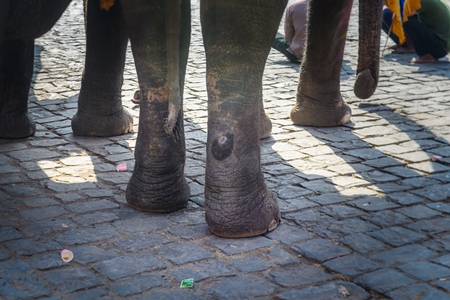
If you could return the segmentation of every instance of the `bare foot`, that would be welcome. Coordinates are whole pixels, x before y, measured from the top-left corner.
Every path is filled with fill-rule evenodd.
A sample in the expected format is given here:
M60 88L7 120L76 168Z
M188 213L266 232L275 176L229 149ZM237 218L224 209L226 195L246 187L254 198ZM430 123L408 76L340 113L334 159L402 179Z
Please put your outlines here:
M427 54L422 56L417 56L411 60L411 63L432 63L437 61L436 57L435 59L431 54Z

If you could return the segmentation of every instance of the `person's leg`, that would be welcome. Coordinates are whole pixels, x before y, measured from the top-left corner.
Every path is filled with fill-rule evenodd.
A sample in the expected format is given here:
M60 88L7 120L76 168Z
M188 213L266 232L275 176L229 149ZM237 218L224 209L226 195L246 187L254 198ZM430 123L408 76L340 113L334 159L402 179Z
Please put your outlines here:
M299 59L293 54L288 51L289 46L286 41L283 35L277 32L276 36L272 44L272 48L278 51L284 55L293 63L299 63Z
M413 53L415 52L413 46L413 45L409 37L405 34L406 36L406 41L402 44L400 45L399 39L391 30L393 13L390 12L389 9L385 9L384 8L382 17L383 19L382 26L382 30L392 39L397 46L391 47L391 49L396 49L392 52L395 53Z
M447 51L444 49L440 40L433 31L433 30L418 20L418 18L409 18L409 20L403 24L404 29L406 33L410 38L419 57L424 57L428 54L436 60L447 55ZM421 62L420 60L415 62ZM421 61L424 62L429 62L427 61Z

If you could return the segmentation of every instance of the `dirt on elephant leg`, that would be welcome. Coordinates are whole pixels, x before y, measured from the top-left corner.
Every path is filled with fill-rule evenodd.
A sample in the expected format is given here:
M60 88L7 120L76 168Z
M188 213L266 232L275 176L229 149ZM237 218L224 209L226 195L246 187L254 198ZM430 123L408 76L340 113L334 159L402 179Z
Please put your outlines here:
M316 100L303 95L298 95L297 102L291 110L290 115L292 122L297 125L304 126L329 127L342 125L351 121L351 109L340 96L336 96L339 101L316 101ZM331 103L331 105L325 105L322 103ZM323 96L327 98L331 96Z

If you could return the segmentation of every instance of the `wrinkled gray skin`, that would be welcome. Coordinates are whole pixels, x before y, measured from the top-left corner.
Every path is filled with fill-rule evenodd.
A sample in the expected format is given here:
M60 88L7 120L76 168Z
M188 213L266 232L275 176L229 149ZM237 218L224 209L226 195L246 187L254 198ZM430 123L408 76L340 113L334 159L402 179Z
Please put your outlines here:
M74 134L96 136L121 134L129 130L131 119L122 109L120 97L127 40L130 39L140 86L141 100L139 131L135 152L136 164L126 192L128 205L141 210L156 212L170 212L185 207L190 195L189 187L184 176L185 150L182 104L182 95L190 38L190 0L152 1L137 0L117 1L108 11L100 9L98 0L88 1L86 10L87 34L86 64L80 93L78 111L72 122ZM260 166L260 154L259 137L270 136L271 124L262 107L262 78L265 63L287 0L202 0L201 5L201 18L207 65L208 129L205 187L206 221L214 234L225 237L242 237L258 235L274 229L279 224L280 214L276 199L265 183ZM351 112L340 96L339 81L345 37L352 0L310 0L309 35L298 90L297 103L290 114L295 124L319 126L333 126L348 122ZM380 19L381 9L377 0L360 0L362 12L370 22L371 29L363 40L364 67L358 67L358 73L363 73L355 89L365 97L373 92L377 82L378 70L379 26L375 19ZM15 123L13 114L6 123L0 123L0 136L21 137L30 135L35 131L21 119ZM8 98L0 101L2 117L12 113L7 109L14 101ZM21 114L26 116L26 102L18 105ZM173 14L181 16L178 21L166 22ZM27 54L32 67L32 52ZM168 11L164 3L171 3ZM174 47L179 49L178 53L171 51ZM178 10L171 11L178 4Z
M291 119L294 124L306 126L316 126L321 127L342 125L349 122L351 117L351 109L343 100L340 93L340 73L342 65L346 34L353 0L309 0L309 11L308 30L304 60L301 67L296 103L291 110ZM369 97L374 93L378 82L379 70L379 54L381 19L381 14L384 0L359 0L359 54L357 72L357 78L354 88L355 95L363 100Z
M0 0L0 138L16 138L27 137L35 133L35 124L32 118L28 113L28 94L33 72L34 50L34 39L48 31L61 16L71 0Z

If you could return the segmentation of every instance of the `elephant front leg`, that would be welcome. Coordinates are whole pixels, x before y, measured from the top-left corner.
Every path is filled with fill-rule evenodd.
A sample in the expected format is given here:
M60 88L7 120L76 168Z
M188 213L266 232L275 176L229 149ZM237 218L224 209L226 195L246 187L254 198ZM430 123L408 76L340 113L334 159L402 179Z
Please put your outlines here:
M28 98L31 82L33 70L34 50L34 40L5 40L0 64L0 138L22 138L34 135L36 128L34 121L28 111Z
M115 1L114 5L107 11L100 8L100 1L96 0L87 1L86 19L86 58L80 93L78 100L78 109L72 120L72 130L75 135L84 136L113 136L127 133L132 129L133 117L123 108L121 97L126 52L128 39L119 1Z
M309 4L308 19L308 31L306 41L306 51L301 67L296 103L291 110L291 119L294 124L306 126L335 126L344 124L349 122L351 117L351 109L344 101L340 93L340 74L342 65L346 35L353 0L344 0L340 1L332 0L311 0Z
M259 138L264 130L260 129L260 117L263 113L261 100L262 80L265 63L282 14L287 1L245 1L241 0L223 1L201 1L202 29L207 62L208 118L207 158L205 184L206 221L214 234L224 237L245 237L259 235L275 229L280 221L280 213L276 198L267 187L260 166L260 149Z

